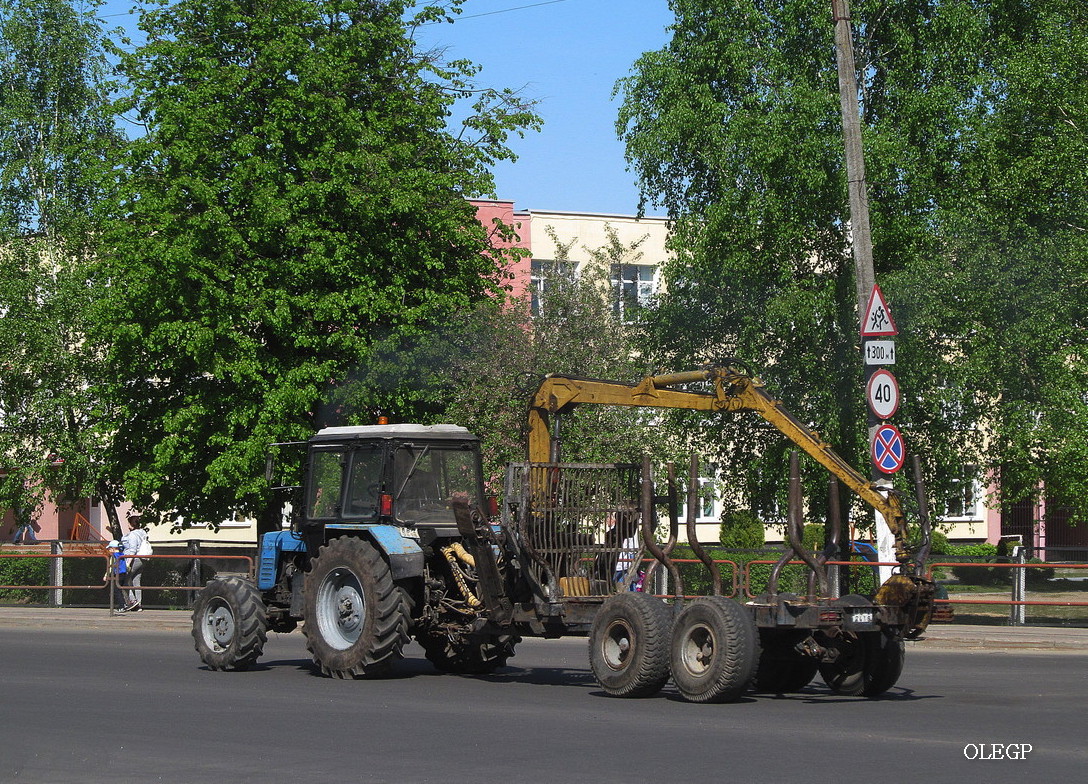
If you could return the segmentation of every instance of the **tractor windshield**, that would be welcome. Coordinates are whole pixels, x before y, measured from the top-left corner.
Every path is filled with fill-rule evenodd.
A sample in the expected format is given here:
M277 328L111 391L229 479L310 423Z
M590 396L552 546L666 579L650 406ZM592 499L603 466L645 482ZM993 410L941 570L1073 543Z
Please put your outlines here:
M465 493L473 504L480 504L480 477L476 450L458 445L404 445L397 448L394 457L394 515L400 521L406 523L444 523L455 524L450 498L456 493Z

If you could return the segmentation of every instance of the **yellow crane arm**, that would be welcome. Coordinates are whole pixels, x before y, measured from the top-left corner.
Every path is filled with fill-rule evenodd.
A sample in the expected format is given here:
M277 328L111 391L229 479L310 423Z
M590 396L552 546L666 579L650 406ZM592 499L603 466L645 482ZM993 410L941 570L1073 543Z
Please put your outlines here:
M669 408L723 412L752 411L756 412L827 469L885 518L895 538L897 560L905 565L910 559L907 527L898 495L882 493L835 452L818 434L796 419L778 401L768 394L760 380L734 367L717 365L706 369L649 377L636 384L559 375L547 375L530 401L528 456L530 462L557 462L550 430L550 415L564 413L581 404ZM711 382L713 391L688 391L674 387L701 382Z

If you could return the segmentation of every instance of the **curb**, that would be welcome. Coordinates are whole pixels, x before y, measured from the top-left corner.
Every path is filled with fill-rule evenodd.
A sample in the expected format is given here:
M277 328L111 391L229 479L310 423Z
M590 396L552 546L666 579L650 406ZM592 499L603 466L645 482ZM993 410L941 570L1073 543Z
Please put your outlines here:
M915 650L944 649L1049 651L1088 652L1088 628L1028 626L991 626L956 624L934 624L928 628L922 638L912 644Z

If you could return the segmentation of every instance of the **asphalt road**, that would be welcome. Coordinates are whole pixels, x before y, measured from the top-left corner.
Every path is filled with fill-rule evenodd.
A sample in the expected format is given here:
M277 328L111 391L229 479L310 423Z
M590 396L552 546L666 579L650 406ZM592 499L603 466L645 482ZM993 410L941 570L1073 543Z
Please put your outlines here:
M1081 717L1088 697L1088 658L1078 653L909 650L901 684L882 700L835 697L818 682L792 697L755 696L727 705L691 705L670 690L643 701L605 698L590 676L584 640L524 641L510 667L489 678L437 675L413 645L395 678L379 681L337 681L313 673L301 634L271 635L260 668L244 673L216 673L203 668L184 629L137 631L114 629L0 628L1 782L67 783L340 782L837 782L1005 782L1082 780L1088 761ZM966 759L993 755L997 743L1005 756L1031 744L1024 759Z

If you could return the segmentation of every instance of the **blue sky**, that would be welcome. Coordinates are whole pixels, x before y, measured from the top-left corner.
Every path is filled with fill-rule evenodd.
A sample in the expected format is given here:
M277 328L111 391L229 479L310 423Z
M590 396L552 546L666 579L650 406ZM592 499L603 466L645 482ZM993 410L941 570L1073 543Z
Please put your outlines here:
M447 47L447 57L470 59L484 68L478 77L482 86L521 89L526 97L535 99L544 122L543 130L511 141L519 161L499 165L495 172L498 198L513 200L518 208L634 215L639 202L633 174L626 170L623 146L616 136L614 125L620 102L611 96L616 81L629 73L639 54L664 46L672 17L666 0L468 0L455 24L436 24L423 31L422 44ZM130 0L109 0L101 12L108 26L129 25L133 18L124 13L132 7Z

